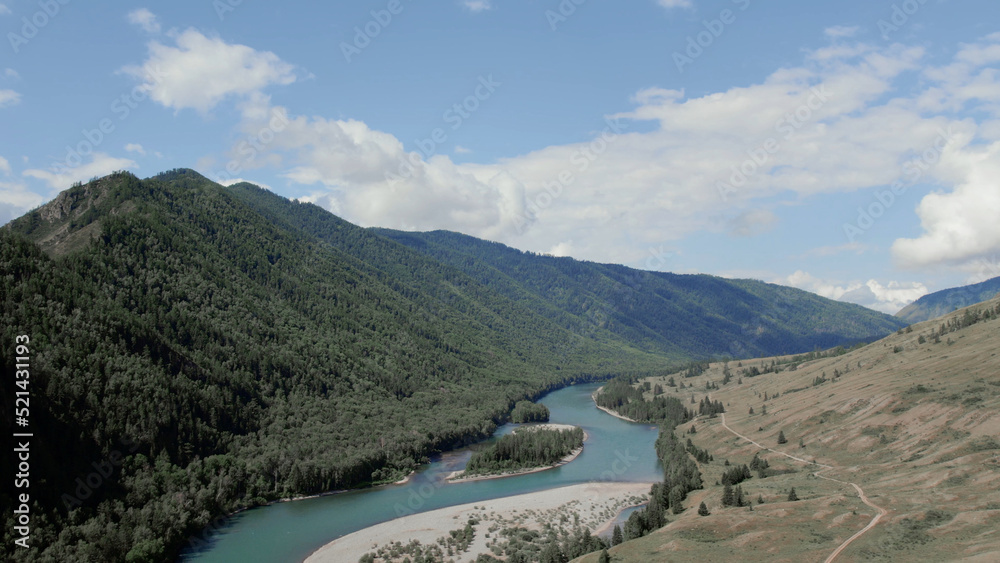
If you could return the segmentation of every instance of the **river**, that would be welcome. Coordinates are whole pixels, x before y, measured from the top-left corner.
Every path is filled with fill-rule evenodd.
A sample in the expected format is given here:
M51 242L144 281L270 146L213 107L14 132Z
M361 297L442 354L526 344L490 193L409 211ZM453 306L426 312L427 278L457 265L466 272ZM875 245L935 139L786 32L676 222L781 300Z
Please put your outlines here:
M240 513L217 528L208 530L197 540L202 548L182 555L181 560L205 563L244 561L284 563L302 560L318 548L339 537L399 516L467 503L594 481L651 482L662 480L662 469L653 449L658 431L655 426L628 422L602 412L592 403L591 394L601 385L594 383L571 386L550 393L539 400L550 409L550 422L581 426L588 434L583 453L569 464L551 470L508 478L461 483L446 483L444 479L451 471L462 469L473 451L481 444L437 456L402 485L391 485L260 507ZM497 429L492 440L512 431L517 425L506 425Z

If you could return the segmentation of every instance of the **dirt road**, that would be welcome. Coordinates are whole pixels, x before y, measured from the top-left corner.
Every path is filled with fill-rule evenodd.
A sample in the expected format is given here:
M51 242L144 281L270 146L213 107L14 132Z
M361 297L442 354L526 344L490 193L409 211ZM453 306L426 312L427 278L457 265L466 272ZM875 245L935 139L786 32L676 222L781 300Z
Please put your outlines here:
M722 426L731 433L742 439L747 441L761 449L775 453L799 462L825 468L821 471L813 473L817 477L846 485L851 485L857 492L861 501L878 512L866 527L856 533L845 541L832 553L827 558L823 563L832 563L851 543L876 526L879 522L889 511L871 502L861 487L856 484L843 481L822 475L823 471L837 469L832 466L807 460L766 447L747 437L737 432L727 425L724 412L721 416Z

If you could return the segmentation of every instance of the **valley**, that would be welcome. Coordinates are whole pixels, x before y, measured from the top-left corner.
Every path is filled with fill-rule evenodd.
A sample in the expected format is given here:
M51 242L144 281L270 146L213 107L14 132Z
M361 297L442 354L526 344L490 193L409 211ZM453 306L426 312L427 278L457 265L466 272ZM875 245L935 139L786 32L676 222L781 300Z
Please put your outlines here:
M767 433L786 417L795 433L824 425L790 406L834 399L817 395L831 388L865 395L878 389L854 388L860 373L874 373L868 385L885 386L895 379L894 360L906 359L929 369L955 361L926 351L963 350L957 334L919 334L926 342L887 345L908 332L859 348L905 326L898 318L787 287L750 280L651 272L529 253L450 232L413 233L357 227L312 204L294 202L247 183L223 187L190 170L178 169L142 180L125 171L78 185L0 230L5 338L30 332L36 408L31 423L44 448L32 451L34 475L47 484L33 508L46 557L71 560L118 559L165 560L183 553L211 554L218 518L279 500L395 483L451 450L481 441L505 424L515 404L573 384L612 380L658 382L680 377L698 397L725 401L731 428L760 442L747 425L757 421ZM108 459L124 441L134 445L114 477L76 507L59 501L94 461ZM562 483L588 455L586 448L577 461L549 471L503 479L546 489ZM786 355L836 347L867 356L839 365L842 354L800 362ZM712 358L777 355L780 359L730 361L731 379L746 370L743 385L732 385ZM689 392L670 389L678 401L657 403L657 412L680 422ZM941 382L927 381L892 400L905 403L937 396ZM718 435L718 443L700 443L717 458L743 455L748 447L726 442ZM756 402L773 412L747 423L734 409ZM979 393L955 389L954 407L985 400ZM727 431L698 419L699 441ZM877 407L834 403L823 412ZM811 494L837 483L795 485ZM808 454L826 455L811 435ZM14 496L8 485L0 496L6 505ZM837 467L858 467L858 460L846 460ZM870 541L867 533L845 551ZM925 456L924 445L909 454Z

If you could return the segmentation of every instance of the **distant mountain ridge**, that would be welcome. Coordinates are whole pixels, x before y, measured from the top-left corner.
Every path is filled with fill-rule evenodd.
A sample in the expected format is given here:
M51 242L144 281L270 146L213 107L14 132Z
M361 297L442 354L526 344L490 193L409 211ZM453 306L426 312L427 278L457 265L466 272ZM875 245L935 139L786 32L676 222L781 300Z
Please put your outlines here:
M857 305L830 301L805 291L752 280L735 280L706 275L685 275L637 270L619 265L594 263L523 252L503 245L448 231L417 233L374 228L374 231L462 270L481 283L505 295L531 299L541 313L558 322L567 322L553 310L599 323L603 329L643 349L664 353L686 352L700 358L745 357L810 350L875 339L899 326L894 322L886 322L888 316Z
M312 204L293 202L248 183L224 187L191 170L179 169L142 180L124 171L64 190L54 201L0 228L0 340L11 343L19 333L31 335L31 429L34 433L32 477L46 486L31 490L39 523L31 539L50 560L171 560L212 517L271 500L396 480L437 452L486 437L502 422L515 402L570 383L610 377L659 373L695 359L804 351L876 338L903 326L892 317L797 290L752 281L643 272L623 267L538 256L454 233L406 233L360 228ZM69 503L64 496L99 463L123 452L122 443L130 444L113 482ZM3 431L14 432L9 400L0 406ZM15 492L10 479L0 490L0 505L9 506ZM2 356L5 373L15 373L12 355ZM17 560L7 540L0 558Z
M1000 293L1000 276L977 284L943 290L925 295L896 313L896 317L910 324L933 319L963 308L991 299Z

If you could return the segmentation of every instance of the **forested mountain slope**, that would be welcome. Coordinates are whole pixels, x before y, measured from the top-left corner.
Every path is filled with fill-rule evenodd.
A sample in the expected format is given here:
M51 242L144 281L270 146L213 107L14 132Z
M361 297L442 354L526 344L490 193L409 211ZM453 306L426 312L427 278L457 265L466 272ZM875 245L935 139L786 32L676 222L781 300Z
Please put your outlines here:
M532 301L538 311L565 327L591 319L612 335L649 351L684 354L700 358L725 356L750 357L787 353L875 339L903 326L900 321L857 305L828 300L804 291L751 280L733 280L705 275L681 275L637 270L618 265L601 264L527 253L506 246L447 231L415 233L376 229L380 233L460 269L478 281L504 295Z
M655 280L674 278L565 260L539 274L490 280L477 269L394 241L341 220L314 205L294 203L249 185L225 188L185 169L144 180L122 172L62 192L54 201L0 229L0 325L5 373L15 373L15 336L29 336L32 451L32 551L14 550L11 516L15 490L10 479L0 491L6 525L3 558L73 561L167 560L215 515L277 498L338 489L398 478L432 453L489 435L517 400L575 381L620 374L652 373L691 358L778 347L812 347L814 340L793 341L791 331L769 335L771 316L786 323L801 313L817 337L839 345L895 328L895 321L800 293L769 286L685 276L670 286ZM0 414L4 432L13 433L13 387L6 385ZM114 469L95 486L81 488L78 480L109 464ZM566 286L567 298L559 300L541 289ZM606 317L585 314L593 306L613 305ZM601 300L573 295L590 287ZM712 339L715 326L729 327L724 337ZM664 307L682 295L685 307ZM859 312L857 325L845 322Z
M515 401L575 380L622 370L654 368L664 359L581 342L579 337L503 297L485 291L459 272L437 265L437 288L373 267L300 230L267 219L229 191L187 170L144 181L124 172L67 190L55 201L1 230L3 307L1 326L5 347L21 334L30 336L32 409L30 422L37 454L31 500L37 503L33 542L58 560L120 560L128 553L168 556L212 516L267 499L350 487L401 476L432 452L488 436ZM77 479L117 451L129 455L122 469L89 496L67 505L63 494L75 495ZM4 486L4 515L9 518L13 491L10 480ZM4 401L4 429L11 432L13 399ZM4 352L4 373L14 372L14 357ZM412 251L388 241L403 261Z
M898 312L895 316L908 323L914 323L921 322L942 316L957 310L992 298L1000 293L1000 276L977 284L948 289L925 295Z

